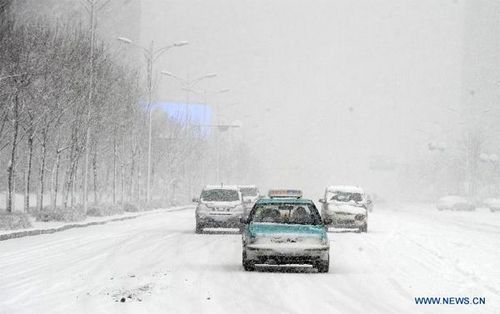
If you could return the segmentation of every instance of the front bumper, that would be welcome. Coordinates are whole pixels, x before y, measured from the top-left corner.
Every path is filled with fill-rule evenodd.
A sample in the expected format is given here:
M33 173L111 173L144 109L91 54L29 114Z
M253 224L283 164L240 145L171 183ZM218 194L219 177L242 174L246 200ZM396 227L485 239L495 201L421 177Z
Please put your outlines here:
M444 205L439 205L439 204L436 206L438 210L443 210L462 211L472 211L475 209L473 205L467 204L462 204Z
M205 227L222 228L226 227L231 228L238 228L242 225L240 220L243 216L243 213L233 213L229 214L214 214L200 215L196 215L196 220L197 224L203 225Z
M257 264L314 264L319 261L325 261L329 259L329 246L324 246L320 245L308 248L272 248L264 246L248 244L243 248L246 254L247 259Z
M332 222L329 226L337 228L356 229L360 228L367 224L367 216L365 215L363 219L356 219L354 214L350 216L344 215L341 216L334 213L323 213L323 215L324 219L328 218L332 220Z

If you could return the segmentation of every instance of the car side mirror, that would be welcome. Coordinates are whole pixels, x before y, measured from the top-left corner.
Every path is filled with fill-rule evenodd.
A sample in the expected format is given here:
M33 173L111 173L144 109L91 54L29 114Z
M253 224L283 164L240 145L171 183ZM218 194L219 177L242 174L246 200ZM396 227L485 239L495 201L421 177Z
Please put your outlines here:
M329 225L333 223L333 220L330 218L325 218L324 217L323 222L325 225Z
M326 203L326 200L324 198L320 198L319 201L321 203Z
M247 224L248 222L247 218L243 217L240 218L240 223L243 224Z
M195 203L199 202L199 198L195 198L197 197L193 198L192 197L192 202L196 202Z

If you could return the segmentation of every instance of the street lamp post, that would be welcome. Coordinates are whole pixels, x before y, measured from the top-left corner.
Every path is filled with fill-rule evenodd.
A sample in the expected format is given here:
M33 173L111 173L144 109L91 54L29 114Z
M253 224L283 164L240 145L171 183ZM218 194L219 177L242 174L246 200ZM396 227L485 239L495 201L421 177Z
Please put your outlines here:
M218 132L225 132L229 130L230 129L237 128L241 128L241 123L238 121L234 121L233 123L229 124L216 124L204 125L200 125L198 126L203 127L216 128ZM220 153L219 144L218 133L215 137L216 143L216 179L217 183L219 183L220 177Z
M125 44L129 44L143 51L147 64L147 77L148 99L148 104L147 108L148 112L148 143L147 172L146 195L146 201L150 203L151 197L150 185L151 183L151 162L152 140L152 112L153 90L153 70L154 62L163 54L172 48L184 46L189 43L186 41L181 41L156 49L154 47L154 41L151 41L150 46L147 48L140 45L136 44L131 40L125 37L118 37L117 39Z
M218 131L216 135L215 133L216 141L216 182L219 183L220 177L220 151L219 140L219 136ZM230 91L231 90L227 88L216 91L211 91L208 93L213 94L219 94L226 93ZM216 111L215 109L217 119L215 123L220 124L219 116L219 111L218 102L216 102ZM207 96L207 90L203 90L205 106L206 105L208 105ZM203 174L205 179L205 176L206 178L205 172ZM217 129L220 130L220 128Z
M497 169L499 161L499 158L497 154L488 154L483 152L479 154L479 160L482 162L486 163L490 163L493 167L493 183L492 183L494 191L492 191L492 188L490 184L489 189L490 194L492 194L497 191L496 190L496 179Z
M183 90L187 91L186 92L185 116L185 123L187 124L188 113L188 109L190 98L190 92L192 92L194 87L201 81L209 78L213 78L217 76L217 73L208 73L206 74L190 80L189 78L185 79L178 76L168 71L161 71L161 74L168 76L177 80L183 85Z
M219 183L220 181L220 144L219 133L224 132L231 128L240 128L239 124L234 123L229 125L218 124L217 127L218 132L216 136L216 182Z
M193 79L189 79L189 76L185 79L172 73L168 71L161 71L161 74L172 78L178 81L183 85L183 89L186 93L186 99L184 107L185 107L184 120L184 127L187 127L188 123L188 114L190 99L190 93L193 92L193 89L197 84L206 79L217 77L217 73L208 73ZM205 176L204 171L202 169L203 176ZM183 171L183 177L185 174ZM189 187L192 187L191 183ZM203 168L203 161L202 166Z
M192 92L199 95L203 95L203 101L205 106L203 113L203 117L205 117L206 113L205 109L208 105L208 95L213 95L226 93L230 92L230 88L226 88L218 90L207 90L205 89L201 91L197 91L193 89L182 88L188 92ZM217 121L215 121L216 123L220 122L218 118L219 114L219 109L218 102L216 102L215 107L215 112L217 117Z

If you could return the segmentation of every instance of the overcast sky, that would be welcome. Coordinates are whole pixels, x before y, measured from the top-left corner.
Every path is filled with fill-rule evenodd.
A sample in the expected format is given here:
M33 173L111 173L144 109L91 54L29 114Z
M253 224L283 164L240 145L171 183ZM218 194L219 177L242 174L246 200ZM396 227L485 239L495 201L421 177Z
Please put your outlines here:
M321 190L325 185L337 183L363 184L372 188L379 179L367 174L368 160L371 155L382 155L400 161L424 148L426 141L455 118L447 108L457 108L460 101L463 13L463 3L456 1L417 0L413 1L368 0L310 1L288 0L251 0L235 1L227 0L197 1L175 0L144 0L143 4L142 39L145 44L152 40L159 45L178 40L188 40L191 45L168 52L157 67L190 78L216 71L219 76L199 85L210 90L230 88L231 93L209 98L212 104L218 103L227 120L238 119L245 125L240 134L248 140L265 173L254 180L265 186L301 187L312 193ZM160 82L159 99L183 101L184 96L177 82L163 76Z

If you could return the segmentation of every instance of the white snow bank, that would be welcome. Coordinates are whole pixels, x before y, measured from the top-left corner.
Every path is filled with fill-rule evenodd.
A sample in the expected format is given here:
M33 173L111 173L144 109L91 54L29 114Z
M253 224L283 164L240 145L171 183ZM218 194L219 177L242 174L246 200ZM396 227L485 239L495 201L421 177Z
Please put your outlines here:
M70 227L83 227L89 225L99 224L112 221L131 219L139 216L166 211L176 211L192 206L180 206L164 209L159 209L141 212L125 212L122 214L110 216L98 217L92 217L88 216L85 220L77 222L46 222L36 221L32 217L32 228L9 230L0 230L0 240L5 240L9 239L8 235L18 235L14 238L44 233L48 233L43 231L50 230L54 232L66 230Z

